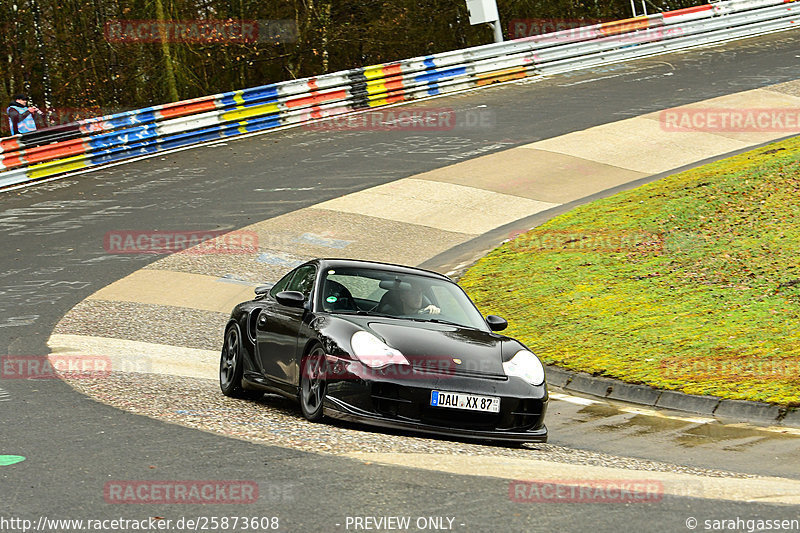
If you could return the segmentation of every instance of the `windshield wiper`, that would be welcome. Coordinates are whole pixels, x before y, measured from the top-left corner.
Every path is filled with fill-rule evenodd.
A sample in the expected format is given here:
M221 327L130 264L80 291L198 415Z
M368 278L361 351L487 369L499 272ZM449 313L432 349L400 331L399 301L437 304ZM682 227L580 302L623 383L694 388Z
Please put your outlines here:
M444 324L451 325L459 327L470 327L464 325L449 321L440 319L430 319L426 321L442 324Z
M428 319L420 317L391 315L383 313L379 313L362 310L342 310L330 312L334 314L366 316L371 316L401 320L408 320L418 322L431 322L439 324L449 325L463 328L476 329L476 328L461 324L441 319L433 318Z
M331 311L332 314L355 315L362 316L373 316L389 318L403 318L397 316L380 313L373 312L359 309L360 310L347 310Z

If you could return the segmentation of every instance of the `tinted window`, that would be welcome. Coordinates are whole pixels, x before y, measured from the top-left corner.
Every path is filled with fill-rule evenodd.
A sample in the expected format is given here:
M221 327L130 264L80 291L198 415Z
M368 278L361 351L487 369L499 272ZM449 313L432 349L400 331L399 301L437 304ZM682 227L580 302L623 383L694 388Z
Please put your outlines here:
M274 298L277 293L284 291L289 282L292 278L294 272L290 272L282 278L270 289L269 294Z
M288 286L285 290L301 292L307 299L314 285L316 269L313 265L307 265L297 269L294 276Z
M438 278L379 269L352 267L341 267L337 269L329 269L323 273L321 303L323 311L338 313L354 313L447 322L482 330L488 329L484 319L463 291L454 283Z

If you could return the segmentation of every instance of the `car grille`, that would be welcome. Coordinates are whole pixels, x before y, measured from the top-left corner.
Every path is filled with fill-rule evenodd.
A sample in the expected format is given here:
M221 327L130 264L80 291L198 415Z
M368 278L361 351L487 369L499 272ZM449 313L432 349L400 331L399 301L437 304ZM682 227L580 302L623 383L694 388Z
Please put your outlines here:
M500 419L500 415L496 413L487 413L454 409L445 409L430 407L423 407L421 410L421 422L430 425L473 430L491 431L496 430Z
M534 429L541 423L544 405L541 400L529 399L519 400L503 399L504 404L508 406L508 402L515 402L510 409L501 406L501 413L489 413L456 409L435 408L427 405L430 398L430 391L425 389L413 389L389 383L373 383L371 396L374 410L385 417L445 428L453 428L480 431L525 431Z

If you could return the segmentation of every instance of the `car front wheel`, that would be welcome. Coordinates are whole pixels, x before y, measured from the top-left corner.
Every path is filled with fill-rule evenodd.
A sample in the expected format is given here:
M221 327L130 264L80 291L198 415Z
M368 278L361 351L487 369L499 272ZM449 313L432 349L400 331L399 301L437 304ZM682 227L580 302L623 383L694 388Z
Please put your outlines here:
M220 361L220 371L219 376L220 388L223 394L230 397L254 399L263 395L261 392L245 390L241 386L243 373L243 354L242 337L238 324L232 324L226 331Z
M325 353L321 346L316 346L302 359L300 386L300 399L301 407L304 417L310 421L318 421L322 419L323 415L323 408L326 391L325 368L326 370L326 358Z

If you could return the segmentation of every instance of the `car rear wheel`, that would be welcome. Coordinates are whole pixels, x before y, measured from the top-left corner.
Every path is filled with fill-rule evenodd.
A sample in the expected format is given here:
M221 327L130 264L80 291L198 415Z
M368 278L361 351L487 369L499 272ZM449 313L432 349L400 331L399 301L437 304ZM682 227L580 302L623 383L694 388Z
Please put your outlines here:
M245 390L242 388L243 364L243 349L241 332L237 324L232 324L226 331L220 361L220 388L223 394L228 397L253 399L263 396L261 392Z
M325 352L321 346L316 346L303 358L301 367L300 390L300 399L301 407L304 417L310 421L318 421L322 419L323 415L323 408L326 391L326 383L325 379L326 361Z

